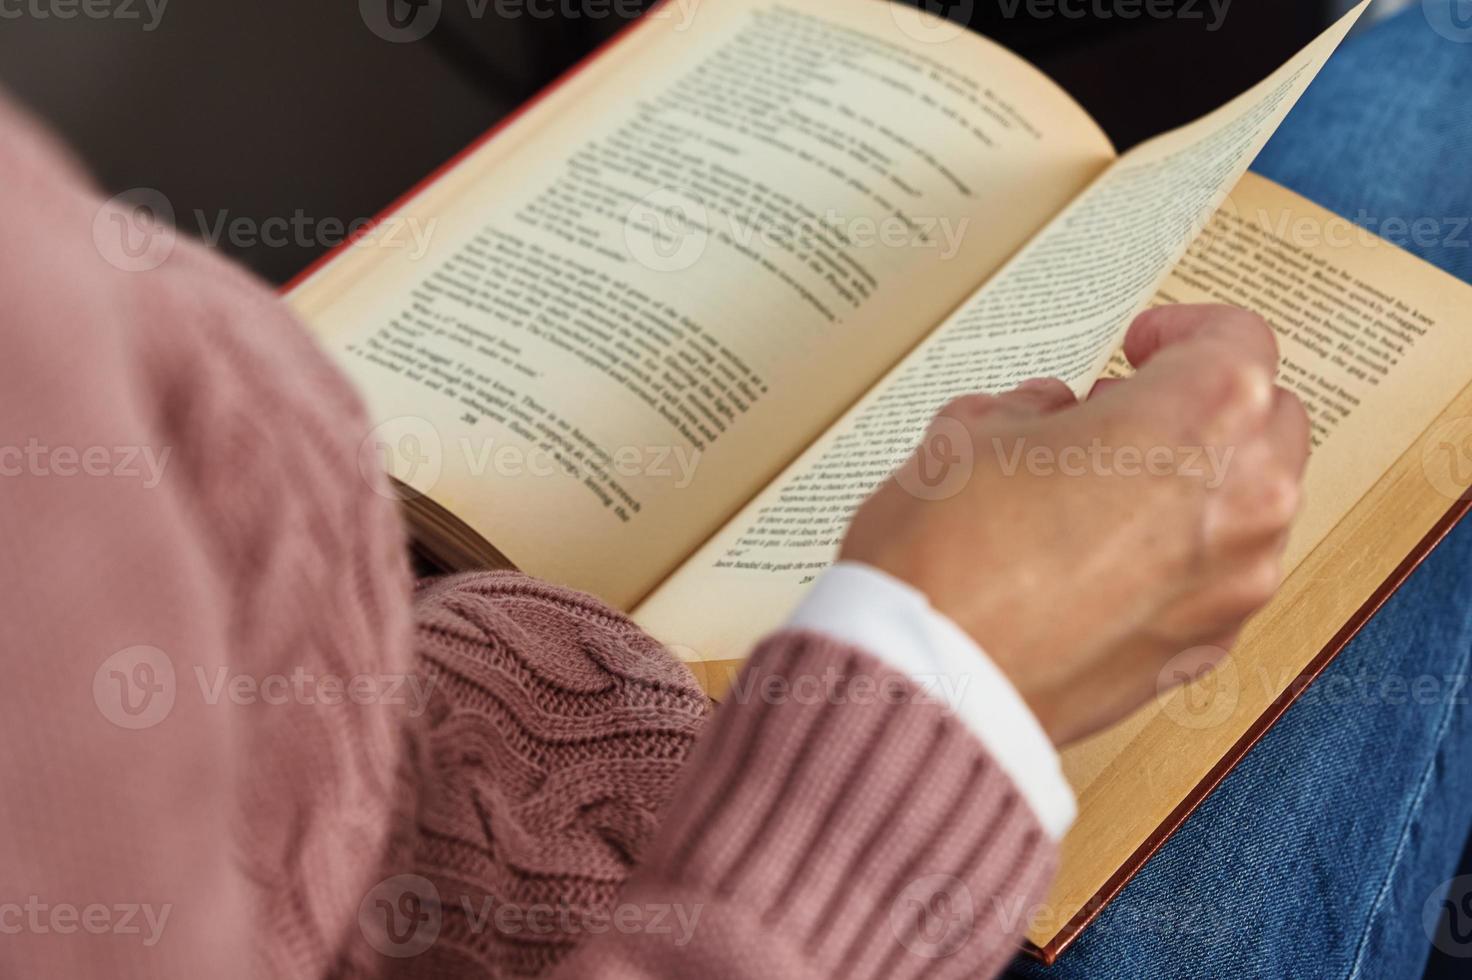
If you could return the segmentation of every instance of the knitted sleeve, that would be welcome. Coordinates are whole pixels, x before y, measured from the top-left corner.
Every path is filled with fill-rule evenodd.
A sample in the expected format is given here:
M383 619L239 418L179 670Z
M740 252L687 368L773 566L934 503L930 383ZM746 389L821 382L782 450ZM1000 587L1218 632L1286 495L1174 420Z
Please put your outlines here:
M764 643L706 728L706 703L687 672L630 622L594 601L511 573L462 575L421 590L417 647L433 693L426 721L416 823L361 915L355 972L419 977L880 978L988 976L1005 964L1050 872L1053 848L1008 778L949 710L929 702L911 681L863 652L812 633L781 633Z

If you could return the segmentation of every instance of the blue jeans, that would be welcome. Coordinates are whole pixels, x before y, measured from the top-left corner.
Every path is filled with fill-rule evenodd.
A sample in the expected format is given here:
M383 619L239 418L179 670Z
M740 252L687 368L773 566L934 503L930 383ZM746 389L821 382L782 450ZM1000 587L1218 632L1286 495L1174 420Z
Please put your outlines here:
M1436 933L1437 946L1455 955L1472 956L1470 881L1452 882L1472 821L1472 710L1466 688L1472 644L1472 523L1470 519L1453 532L1236 769L1051 969L1019 959L1011 975L1034 978L1416 978L1422 974ZM1255 165L1257 171L1472 282L1472 105L1472 47L1433 29L1418 5L1351 40L1334 58ZM1436 921L1446 900L1458 903L1454 931Z

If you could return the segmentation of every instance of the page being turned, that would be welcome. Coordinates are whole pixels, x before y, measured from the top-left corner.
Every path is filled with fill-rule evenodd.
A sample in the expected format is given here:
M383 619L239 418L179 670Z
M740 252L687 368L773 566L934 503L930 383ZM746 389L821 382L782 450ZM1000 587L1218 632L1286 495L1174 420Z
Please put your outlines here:
M1204 119L1144 144L1121 158L883 380L636 611L636 618L655 635L682 646L694 660L726 663L742 656L757 635L781 621L808 583L833 560L854 508L906 457L937 410L949 400L970 392L1004 390L1030 377L1063 377L1082 395L1100 375L1134 316L1148 305L1157 288L1346 33L1361 6L1261 84ZM724 599L720 614L694 616L697 595L719 593Z

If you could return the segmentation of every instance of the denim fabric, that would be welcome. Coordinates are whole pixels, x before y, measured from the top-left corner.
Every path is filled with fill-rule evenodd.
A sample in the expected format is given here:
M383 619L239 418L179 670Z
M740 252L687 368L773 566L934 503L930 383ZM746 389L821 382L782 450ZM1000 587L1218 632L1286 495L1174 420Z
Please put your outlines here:
M1350 40L1332 59L1254 165L1254 169L1461 278L1472 282L1472 115L1467 101L1472 84L1472 0L1427 0Z
M1052 969L1019 959L1012 976L1062 978L1419 978L1472 820L1472 715L1465 686L1472 652L1472 520L1451 535ZM1333 59L1256 164L1254 169L1472 282L1472 106L1472 3L1459 3L1450 19L1451 0L1428 0L1352 39ZM1472 957L1471 919L1458 918L1452 937L1442 923L1438 946ZM1459 917L1472 910L1472 884L1460 879L1449 889Z

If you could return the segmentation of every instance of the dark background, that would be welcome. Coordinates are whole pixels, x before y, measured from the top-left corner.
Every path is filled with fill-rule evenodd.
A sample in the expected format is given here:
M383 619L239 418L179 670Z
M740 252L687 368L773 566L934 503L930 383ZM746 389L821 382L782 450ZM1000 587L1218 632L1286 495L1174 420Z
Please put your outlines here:
M351 220L371 216L625 23L616 16L594 17L568 0L548 0L542 11L572 9L574 15L497 17L497 4L444 0L440 22L422 41L393 44L369 31L355 0L169 0L153 31L143 0L134 0L139 20L0 19L0 83L57 129L85 160L109 194L141 186L163 192L184 227L215 222L222 212L258 223L270 217ZM1208 0L1191 0L1201 17L1133 20L1029 16L1026 0L908 0L942 9L1012 48L1053 76L1095 115L1121 148L1191 119L1231 98L1268 74L1327 23L1346 0L1234 0L1215 32ZM234 246L225 247L275 283L285 281L324 248L307 244ZM613 0L614 10L634 11L641 0ZM1091 6L1092 0L1069 0L1071 9Z
M469 0L444 0L441 21L422 41L392 44L369 31L355 0L169 0L153 31L143 0L134 0L139 20L0 18L0 85L60 132L92 170L107 194L144 186L164 193L185 227L198 227L194 212L259 221L296 215L347 222L371 216L622 26L626 19L611 16L475 17ZM1206 0L1196 0L1202 17L1131 20L1029 16L1025 0L908 0L940 11L1007 45L1052 76L1096 117L1120 149L1197 117L1261 80L1333 19L1349 0L1233 0L1217 31ZM237 247L225 247L274 283L284 282L324 250L325 244ZM1426 977L1464 977L1463 962L1435 953ZM617 9L632 11L640 0L613 0ZM555 0L558 10L579 8L568 0Z

